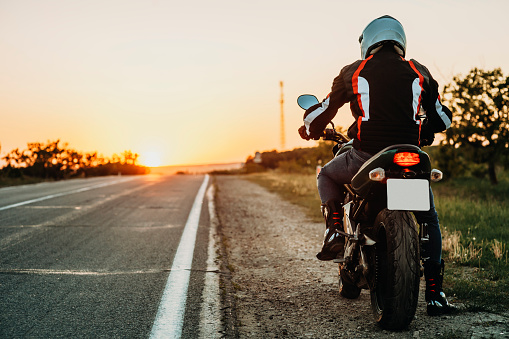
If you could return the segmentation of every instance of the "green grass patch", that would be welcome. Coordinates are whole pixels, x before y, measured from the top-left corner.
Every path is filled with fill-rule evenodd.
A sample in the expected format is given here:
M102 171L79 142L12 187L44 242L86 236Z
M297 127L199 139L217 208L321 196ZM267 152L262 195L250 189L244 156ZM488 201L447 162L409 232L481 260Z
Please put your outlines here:
M450 268L446 270L445 279L445 291L448 296L465 303L467 311L475 312L479 311L500 312L506 312L509 306L509 280L507 276L507 264L494 262L494 264L486 267L473 267L470 265L463 265L453 264Z
M460 178L433 184L436 205L440 220L443 238L443 256L446 262L446 270L444 288L446 294L456 301L464 303L468 310L475 311L481 310L497 312L506 311L509 307L509 231L509 172L504 172L499 175L500 184L493 186L488 180L476 178ZM312 221L319 222L323 221L320 211L320 201L316 186L316 176L312 174L299 174L271 171L247 175L248 179L280 195L283 199L302 207Z
M435 196L435 202L439 215L442 226L448 229L462 232L462 243L475 242L479 243L483 240L497 240L505 243L509 243L509 228L507 224L509 213L509 179L503 177L507 180L502 181L497 185L491 185L488 180L472 178L456 179L443 183L434 184L433 189Z
M506 311L509 307L509 263L508 258L509 228L507 222L509 218L509 178L507 172L500 175L500 181L498 185L491 185L488 180L476 178L459 178L433 185L435 200L442 228L443 238L444 257L450 265L448 272L445 276L447 286L446 290L467 305L467 309L473 311L483 310L498 312Z

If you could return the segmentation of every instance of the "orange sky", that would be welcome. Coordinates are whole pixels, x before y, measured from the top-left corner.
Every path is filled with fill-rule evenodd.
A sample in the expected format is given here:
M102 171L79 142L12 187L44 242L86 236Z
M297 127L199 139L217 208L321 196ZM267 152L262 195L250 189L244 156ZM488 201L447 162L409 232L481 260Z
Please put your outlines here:
M358 2L335 1L273 0L248 1L100 0L75 1L59 0L0 0L0 133L1 157L14 148L24 148L27 142L61 139L82 152L97 151L107 156L129 149L140 154L143 162L160 165L219 163L243 161L256 151L279 149L280 80L285 82L286 149L313 145L300 139L296 131L302 123L302 112L294 102L300 93L315 93L320 99L327 95L333 79L343 66L359 59L358 37L367 23L378 16L389 14L400 20L406 29L408 42L407 57L416 59L426 65L442 85L459 73L466 73L472 67L489 68L502 67L504 74L509 75L509 55L507 42L509 2L502 0L468 1L432 1L372 0L363 2L362 8L357 8ZM345 127L352 121L347 109L342 109L335 121Z

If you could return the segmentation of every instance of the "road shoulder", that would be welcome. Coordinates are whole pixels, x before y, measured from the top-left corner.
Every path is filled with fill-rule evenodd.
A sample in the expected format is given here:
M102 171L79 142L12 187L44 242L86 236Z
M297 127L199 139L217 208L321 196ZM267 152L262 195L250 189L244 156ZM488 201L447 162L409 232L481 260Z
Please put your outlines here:
M357 300L347 300L340 297L337 284L337 266L329 262L320 262L314 256L320 248L324 226L320 223L310 222L298 207L280 199L277 195L238 176L216 176L214 181L216 186L216 207L220 233L225 251L223 267L230 272L223 275L223 290L228 301L226 317L232 325L229 333L234 337L272 338L281 337L304 338L308 337L333 338L341 337L358 338L375 338L394 337L395 333L382 330L372 321L369 292L364 289ZM459 315L431 318L426 315L422 289L416 317L407 330L395 334L402 338L424 338L440 336L485 337L507 335L507 318L484 313L463 313Z

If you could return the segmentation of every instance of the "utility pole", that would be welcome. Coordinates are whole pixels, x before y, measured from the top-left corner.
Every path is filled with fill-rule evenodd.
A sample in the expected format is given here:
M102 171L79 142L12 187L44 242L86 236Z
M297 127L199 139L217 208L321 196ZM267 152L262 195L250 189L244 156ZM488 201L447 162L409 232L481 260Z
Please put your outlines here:
M280 111L281 109L280 116L280 134L281 150L285 150L285 138L284 119L284 104L283 85L283 81L280 81L281 96L280 99Z

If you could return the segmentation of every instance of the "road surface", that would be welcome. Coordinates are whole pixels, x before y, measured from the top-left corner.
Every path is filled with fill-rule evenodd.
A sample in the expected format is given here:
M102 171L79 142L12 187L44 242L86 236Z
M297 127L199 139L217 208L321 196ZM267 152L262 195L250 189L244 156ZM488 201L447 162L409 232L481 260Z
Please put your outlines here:
M205 175L197 176L148 176L81 179L0 189L0 338L33 337L41 338L62 337L110 337L149 338L154 328L164 328L165 324L156 324L164 295L174 295L175 287L168 286L170 271L188 272L188 287L183 293L185 315L180 334L184 337L199 337L201 329L200 308L204 283L207 274L207 261L209 237L209 216L204 197L204 207L197 210L194 253L191 269L183 267L172 268L182 234L188 223L193 206L201 203L197 197L201 187L206 185Z

